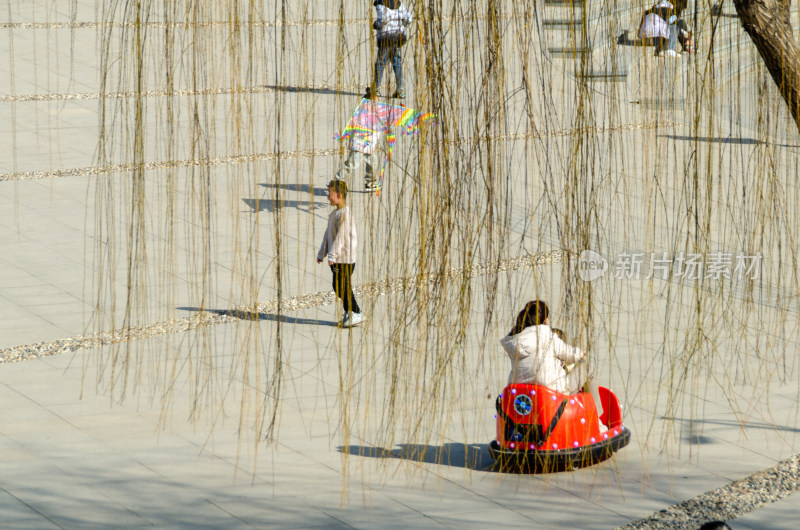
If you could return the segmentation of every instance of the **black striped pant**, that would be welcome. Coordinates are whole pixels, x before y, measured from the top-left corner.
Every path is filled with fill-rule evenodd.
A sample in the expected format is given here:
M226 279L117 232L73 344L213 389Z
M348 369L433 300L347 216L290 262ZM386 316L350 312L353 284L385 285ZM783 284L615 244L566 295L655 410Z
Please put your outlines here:
M345 316L351 311L354 313L360 313L361 311L353 294L351 277L356 263L349 264L341 263L335 263L330 266L333 274L333 280L332 282L333 288L338 297L342 299Z

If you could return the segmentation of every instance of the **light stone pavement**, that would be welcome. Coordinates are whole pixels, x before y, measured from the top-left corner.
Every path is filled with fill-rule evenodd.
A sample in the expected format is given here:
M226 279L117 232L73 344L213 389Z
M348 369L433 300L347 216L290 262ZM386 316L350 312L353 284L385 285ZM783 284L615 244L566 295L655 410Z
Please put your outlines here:
M313 263L329 211L323 186L337 168L341 152L332 140L357 102L371 63L367 51L369 2L346 6L342 25L350 49L363 49L335 71L339 5L289 11L289 24L268 23L259 29L273 47L284 29L290 49L312 59L242 88L207 86L165 92L157 67L146 73L146 101L161 113L167 99L177 106L175 147L159 145L166 118L148 118L145 174L149 243L142 303L130 322L95 313L98 300L111 307L99 284L122 299L126 293L125 222L131 195L122 151L98 157L100 26L95 2L10 2L0 15L0 124L0 242L0 526L7 528L350 528L536 528L693 527L710 518L727 519L731 528L796 528L797 513L800 384L797 285L773 280L750 290L735 281L724 295L707 286L714 307L704 307L721 360L691 359L683 381L672 372L663 350L685 348L693 332L693 285L676 280L649 283L602 278L596 282L594 343L604 382L619 395L632 443L604 463L578 471L547 474L497 473L486 449L494 434L494 398L506 380L508 360L497 345L522 302L539 294L558 310L567 282L563 269L571 254L559 224L571 209L565 193L565 158L577 133L596 143L589 149L599 227L592 246L609 259L622 251L651 249L691 229L680 214L688 160L725 161L711 170L719 185L709 238L732 251L749 249L747 237L734 233L728 218L760 207L745 200L731 213L739 184L773 163L786 201L788 224L796 220L799 137L780 109L766 126L754 101L775 96L761 92L751 46L728 7L714 42L723 59L713 63L656 59L649 48L622 49L631 62L626 82L593 85L593 126L576 130L577 84L560 66L528 58L552 97L535 94L545 125L533 132L511 119L492 134L511 184L504 241L483 240L476 246L482 268L457 268L420 284L402 254L415 249L415 206L402 178L414 167L419 140L398 136L394 165L380 197L358 191L349 197L362 241L355 278L368 321L350 332L336 329L337 307L327 268ZM415 429L403 422L387 426L382 407L397 362L419 363L425 353L414 340L403 344L402 314L446 337L446 321L407 309L416 291L440 286L461 294L468 337L440 423ZM213 98L216 106L203 110L221 125L198 157L180 137L192 124L186 112L193 97ZM693 102L703 88L693 71L718 68L717 104L706 127L695 124ZM265 126L249 128L248 149L233 150L235 127L229 126L237 93ZM525 116L526 99L520 91L522 59L506 56L507 117ZM211 175L213 223L197 210L197 172ZM101 267L108 211L119 259L111 269ZM759 305L758 316L725 311L749 298ZM724 357L750 340L761 357ZM274 440L258 438L270 418L277 400ZM512 16L504 16L504 43L518 39ZM755 139L767 135L774 143L765 163ZM793 256L795 250L764 244L771 258ZM282 388L269 386L277 350ZM411 89L408 106L424 107L425 93ZM621 16L633 30L639 7L632 6ZM170 196L179 206L168 221L161 217ZM488 321L483 307L493 295L496 314ZM415 78L410 50L405 57L411 87ZM426 393L425 380L407 382L409 389ZM486 21L465 26L483 37ZM218 64L224 64L222 48L208 51ZM110 99L126 102L132 94L124 90ZM227 31L222 23L207 30L213 36ZM488 192L475 188L475 205ZM412 412L419 403L402 395Z

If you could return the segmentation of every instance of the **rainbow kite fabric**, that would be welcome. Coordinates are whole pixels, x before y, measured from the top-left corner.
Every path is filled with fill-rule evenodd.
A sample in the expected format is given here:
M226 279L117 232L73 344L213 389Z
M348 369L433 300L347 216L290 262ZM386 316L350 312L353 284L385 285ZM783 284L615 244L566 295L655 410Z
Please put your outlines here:
M425 113L402 106L366 99L362 99L341 135L334 136L335 140L343 141L352 137L359 137L370 140L376 132L386 134L390 149L395 140L394 127L400 127L402 135L417 134L421 125L435 117L430 113Z

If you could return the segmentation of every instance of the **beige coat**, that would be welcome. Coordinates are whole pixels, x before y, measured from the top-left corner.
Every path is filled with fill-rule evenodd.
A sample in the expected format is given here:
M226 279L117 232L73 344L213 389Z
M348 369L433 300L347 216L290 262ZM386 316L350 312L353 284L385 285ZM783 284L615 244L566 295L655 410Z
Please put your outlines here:
M577 362L584 358L584 352L579 348L568 345L552 332L550 325L543 324L536 326L529 326L517 335L509 335L503 338L500 342L513 363L512 369L509 375L508 383L531 383L546 386L559 392L569 394L572 390L562 363L568 364Z
M355 224L353 217L348 206L343 207L345 208L336 209L330 214L327 228L319 251L317 257L318 260L326 260L335 263L341 263L350 264L356 262L357 237Z

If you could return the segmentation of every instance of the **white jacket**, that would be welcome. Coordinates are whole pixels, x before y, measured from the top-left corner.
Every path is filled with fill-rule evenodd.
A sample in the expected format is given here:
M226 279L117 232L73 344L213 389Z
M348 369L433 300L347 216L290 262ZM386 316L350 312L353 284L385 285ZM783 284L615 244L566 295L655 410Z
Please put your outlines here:
M317 256L318 260L326 259L331 262L349 264L356 262L357 236L355 224L348 205L343 208L337 208L330 214L327 228L319 251Z
M658 15L654 13L649 13L643 19L639 31L639 37L643 39L648 38L654 38L659 37L669 39L670 31L668 23Z
M500 342L513 363L512 369L509 375L508 383L531 383L545 386L562 393L568 393L566 374L561 361L568 364L576 362L582 359L585 353L581 349L568 345L557 336L553 332L549 325L542 324L537 326L529 326L517 335L509 335L503 338Z
M674 23L676 19L673 13L674 7L668 0L662 0L644 13L648 13L643 18L639 30L639 37L643 39L660 37L665 39L669 39L670 33L669 24ZM670 16L665 16L668 14L673 14Z
M377 17L372 26L378 31L377 36L379 39L394 35L401 34L407 38L405 26L410 25L413 19L411 14L401 2L397 9L391 9L381 4L376 6Z

